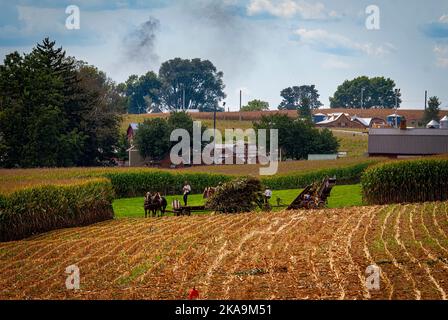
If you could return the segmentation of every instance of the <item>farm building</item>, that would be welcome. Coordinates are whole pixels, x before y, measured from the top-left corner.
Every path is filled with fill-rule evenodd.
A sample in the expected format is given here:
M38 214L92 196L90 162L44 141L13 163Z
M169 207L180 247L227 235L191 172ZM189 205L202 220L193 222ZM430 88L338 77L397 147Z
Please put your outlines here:
M316 113L318 114L313 114L313 121L314 123L318 123L323 121L327 119L327 115L322 113Z
M446 116L440 120L440 129L448 129L448 116Z
M406 129L404 130L392 128L385 129L369 129L368 148L368 152L370 156L385 156L390 157L413 156L419 156L443 154L448 153L448 130L438 129Z
M437 121L433 120L431 121L427 124L426 128L431 129L438 129L440 128L440 124Z
M401 115L395 114L391 114L393 115L388 115L386 119L388 125L392 127L399 127L401 123L403 117Z
M360 122L356 121L352 121L352 120L349 114L341 113L336 113L334 114L329 114L326 120L316 123L317 128L318 127L325 128L360 128L362 129L367 128Z
M354 122L357 122L364 126L366 128L371 128L375 125L384 125L385 123L385 121L383 119L376 117L365 118L359 117L355 115L351 120Z
M127 135L128 141L132 142L138 129L138 125L140 124L135 123L131 123L128 128L127 131Z

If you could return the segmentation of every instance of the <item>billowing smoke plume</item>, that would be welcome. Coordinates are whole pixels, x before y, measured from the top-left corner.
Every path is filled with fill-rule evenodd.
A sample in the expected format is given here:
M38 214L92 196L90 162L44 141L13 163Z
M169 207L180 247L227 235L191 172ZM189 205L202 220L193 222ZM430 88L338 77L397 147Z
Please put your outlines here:
M150 17L147 21L142 24L135 30L130 33L123 41L126 58L130 60L129 62L146 67L151 67L159 63L159 57L157 53L156 47L157 33L161 24L157 19Z
M238 1L226 0L192 0L185 4L184 11L186 16L189 16L191 23L200 26L208 36L206 43L203 44L202 48L204 55L215 62L220 64L220 67L225 69L225 75L230 78L251 70L254 66L256 62L255 57L257 53L256 49L260 44L257 30L243 19L241 15L245 8L238 5Z

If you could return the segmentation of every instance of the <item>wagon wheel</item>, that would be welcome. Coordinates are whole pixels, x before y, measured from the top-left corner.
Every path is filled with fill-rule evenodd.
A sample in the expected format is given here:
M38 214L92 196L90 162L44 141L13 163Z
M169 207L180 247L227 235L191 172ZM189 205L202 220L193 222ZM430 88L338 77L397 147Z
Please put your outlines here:
M310 209L315 209L317 207L315 202L314 201L310 201L309 203L308 201L307 208Z
M316 206L320 209L326 208L325 207L326 205L324 201L319 201L318 205Z

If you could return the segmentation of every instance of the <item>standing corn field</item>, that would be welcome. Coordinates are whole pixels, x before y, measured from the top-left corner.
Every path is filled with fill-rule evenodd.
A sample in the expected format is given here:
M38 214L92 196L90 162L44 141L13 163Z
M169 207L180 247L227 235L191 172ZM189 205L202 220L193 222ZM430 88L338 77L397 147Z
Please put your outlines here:
M364 199L367 203L372 204L405 203L433 201L443 201L448 199L448 160L442 159L427 159L425 160L414 160L380 164L370 168L362 175L362 186Z

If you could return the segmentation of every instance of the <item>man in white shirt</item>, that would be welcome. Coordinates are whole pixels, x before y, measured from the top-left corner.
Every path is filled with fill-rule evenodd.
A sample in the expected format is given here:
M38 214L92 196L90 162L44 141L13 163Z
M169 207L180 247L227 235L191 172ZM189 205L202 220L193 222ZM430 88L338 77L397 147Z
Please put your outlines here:
M191 192L191 187L187 181L184 184L183 190L183 194L184 206L187 206L188 200L188 196Z
M265 194L264 192L265 199L265 203L268 204L269 204L269 202L272 197L272 192L269 187L266 187Z

